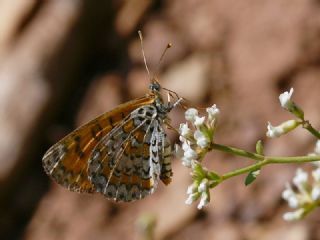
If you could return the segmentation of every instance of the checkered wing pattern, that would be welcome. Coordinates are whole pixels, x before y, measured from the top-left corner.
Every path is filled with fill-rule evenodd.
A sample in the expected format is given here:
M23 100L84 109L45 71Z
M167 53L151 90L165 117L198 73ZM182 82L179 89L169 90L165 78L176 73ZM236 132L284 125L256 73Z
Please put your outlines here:
M155 106L151 104L145 106L141 106L128 115L121 123L103 138L95 147L90 157L88 170L89 178L96 190L108 198L118 201L123 201L128 202L140 199L154 192L160 178L166 184L170 183L172 174L171 167L171 160L172 154L171 147L162 126L162 119L160 119Z
M44 168L47 174L51 176L56 182L72 191L81 192L95 192L95 185L89 180L88 167L89 158L94 159L92 153L94 149L97 150L97 145L101 145L104 139L114 136L115 132L119 133L119 129L123 129L124 118L125 120L136 108L153 103L155 99L154 95L147 95L145 97L130 101L119 106L113 110L102 115L74 131L54 145L47 151L42 160Z

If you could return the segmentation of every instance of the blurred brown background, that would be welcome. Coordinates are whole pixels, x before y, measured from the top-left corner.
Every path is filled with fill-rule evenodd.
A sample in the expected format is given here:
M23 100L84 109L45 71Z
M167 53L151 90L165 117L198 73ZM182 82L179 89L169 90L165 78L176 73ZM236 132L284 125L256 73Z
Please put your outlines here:
M145 50L150 68L155 70L161 53L168 42L173 42L173 47L167 54L161 66L159 77L163 86L175 91L198 106L208 106L216 103L222 112L216 142L253 150L257 139L265 140L266 125L267 121L277 124L291 117L279 107L278 94L291 87L295 88L294 99L305 110L307 118L319 129L320 125L319 103L320 96L320 1L316 0L201 0L169 0L165 1L135 0L96 1L92 0L34 0L20 1L0 0L0 229L0 239L44 239L146 239L138 223L146 213L156 218L155 239L226 239L230 240L253 239L320 239L319 210L298 223L287 223L282 220L282 214L289 209L280 197L285 182L290 180L297 166L271 166L264 169L256 182L248 188L243 185L244 177L232 179L213 190L211 204L203 211L196 211L196 205L185 206L186 190L191 181L188 170L183 167L178 159L173 162L174 176L173 183L166 188L161 183L157 192L144 200L128 204L119 204L111 202L98 195L82 195L70 192L52 182L45 174L41 165L42 154L54 143L77 126L123 102L142 95L147 91L148 79L142 60L137 30L141 28L145 39ZM265 150L268 155L303 155L313 150L314 139L303 130L298 130L282 138L265 142ZM210 155L206 161L208 167L222 173L253 162L216 152ZM172 125L177 127L183 120L183 111L178 109L171 114ZM175 141L177 136L170 133L170 137Z

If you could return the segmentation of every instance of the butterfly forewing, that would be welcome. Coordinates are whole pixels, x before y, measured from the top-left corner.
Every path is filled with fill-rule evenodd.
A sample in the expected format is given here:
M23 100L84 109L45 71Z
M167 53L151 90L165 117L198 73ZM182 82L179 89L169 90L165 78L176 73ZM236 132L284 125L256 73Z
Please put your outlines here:
M165 150L168 150L168 142L162 126L162 121L158 116L156 107L151 104L150 105L142 106L133 111L122 124L103 138L96 146L93 151L89 161L89 178L95 187L96 191L100 192L108 198L118 201L125 201L127 202L143 198L154 192L161 174L162 176L161 165L164 159ZM171 166L166 168L167 177L171 177Z
M154 95L149 95L120 105L115 109L100 116L74 131L54 145L47 151L43 158L43 165L46 172L49 175L58 183L72 191L83 192L94 192L95 188L88 178L88 161L93 151L98 143L112 132L117 132L116 129L122 129L121 123L125 121L126 117L130 115L133 111L141 106L147 105L153 103L155 99Z

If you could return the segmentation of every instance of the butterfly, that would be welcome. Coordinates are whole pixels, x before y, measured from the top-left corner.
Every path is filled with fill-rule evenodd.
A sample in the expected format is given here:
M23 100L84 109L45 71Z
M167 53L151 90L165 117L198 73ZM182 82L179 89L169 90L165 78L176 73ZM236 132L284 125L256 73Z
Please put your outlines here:
M168 113L181 102L182 98L173 103L169 100L165 104L160 93L162 87L155 78L150 80L149 91L145 96L120 105L114 109L101 115L74 131L52 146L45 154L42 160L44 170L54 181L72 191L90 193L99 192L109 199L126 202L141 199L154 192L160 179L166 185L170 183L172 175L171 160L173 153L171 145L164 130L164 124L168 119Z

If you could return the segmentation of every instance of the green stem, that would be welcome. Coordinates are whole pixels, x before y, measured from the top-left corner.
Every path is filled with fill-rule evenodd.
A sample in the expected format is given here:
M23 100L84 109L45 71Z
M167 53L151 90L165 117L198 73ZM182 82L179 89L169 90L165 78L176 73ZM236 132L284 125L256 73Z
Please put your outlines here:
M221 181L223 181L232 177L251 172L259 170L262 167L269 164L274 164L295 163L304 163L309 162L320 161L320 156L299 156L297 157L265 157L265 159L254 164L249 166L232 171L222 175L221 177Z
M217 150L239 156L246 157L259 161L263 160L264 158L264 156L262 155L250 152L240 149L223 145L218 144L214 143L212 143L210 147L210 150Z
M304 210L303 217L304 217L314 210L316 208L320 206L319 202L317 201L312 201L311 204L304 206Z
M307 130L313 135L319 139L320 139L320 132L313 128L309 121L305 120L303 123L302 127L303 125L303 129L304 128Z
M244 174L245 173L247 173L258 170L263 166L267 164L266 159L255 164L242 168L232 171L229 172L225 174L221 175L221 182L232 177Z
M304 163L309 162L320 161L320 155L317 155L313 156L305 156L287 157L267 157L266 155L265 159L269 162L268 163L282 164L283 163Z
M250 152L235 148L213 143L210 148L213 149L233 154L239 156L245 157L253 159L257 161L255 164L242 168L229 172L225 174L221 175L221 179L220 182L221 182L232 177L258 170L262 167L269 164L273 164L296 163L303 163L316 161L320 161L320 156L307 156L285 157L271 157L265 156L255 153Z

